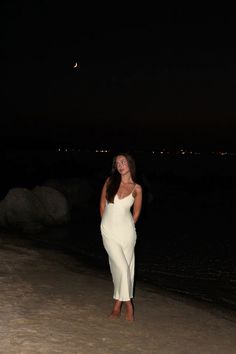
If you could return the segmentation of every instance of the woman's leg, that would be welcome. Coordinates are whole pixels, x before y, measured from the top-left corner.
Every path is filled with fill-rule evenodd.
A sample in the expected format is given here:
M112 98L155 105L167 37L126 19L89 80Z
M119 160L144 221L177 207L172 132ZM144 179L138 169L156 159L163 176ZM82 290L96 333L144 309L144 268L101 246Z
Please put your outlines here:
M125 257L129 265L130 279L130 295L131 299L129 301L125 301L126 311L125 315L125 319L128 321L133 321L134 319L134 307L132 298L133 298L134 277L135 263L135 259L134 248L135 244L133 243L131 243L131 244L124 248L124 251Z
M121 311L122 302L118 300L116 300L115 299L114 304L111 314L110 313L109 318L116 318L120 317Z
M125 319L128 321L134 321L134 308L132 300L128 301L126 301L125 304L126 304L126 308Z
M114 285L114 296L113 296L115 300L119 300L120 302L125 301L129 301L133 296L133 289L134 257L133 253L134 247L131 252L127 249L122 249L124 248L112 239L107 238L103 237L103 243L109 257L110 268Z
M114 285L114 297L115 301L114 304L113 309L109 317L112 318L116 318L120 317L122 302L125 301L126 308L125 319L128 321L134 321L134 309L132 300L133 296L134 276L135 261L134 250L135 243L131 243L125 247L123 247L111 239L103 238L104 246L109 256L109 263Z

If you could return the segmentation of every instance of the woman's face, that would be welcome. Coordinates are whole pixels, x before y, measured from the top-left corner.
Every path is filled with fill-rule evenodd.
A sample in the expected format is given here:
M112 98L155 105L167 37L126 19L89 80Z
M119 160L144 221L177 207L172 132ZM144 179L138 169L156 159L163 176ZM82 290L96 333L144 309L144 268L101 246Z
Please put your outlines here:
M121 175L125 175L126 174L130 171L129 168L128 162L125 156L121 155L119 155L118 157L117 155L116 162L116 167L118 171Z

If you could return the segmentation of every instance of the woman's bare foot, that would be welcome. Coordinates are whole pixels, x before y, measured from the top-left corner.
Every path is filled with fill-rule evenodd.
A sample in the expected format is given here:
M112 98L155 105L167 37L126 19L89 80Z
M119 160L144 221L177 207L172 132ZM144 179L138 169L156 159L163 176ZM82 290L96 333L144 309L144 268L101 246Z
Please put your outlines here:
M110 315L107 317L110 319L116 319L120 317L120 312L118 312L112 311Z
M134 321L134 310L133 303L130 301L126 301L126 311L125 318L127 321L132 322Z
M116 319L120 317L121 311L121 303L122 305L121 301L117 300L115 300L114 306L112 311L110 315L107 317L111 319Z

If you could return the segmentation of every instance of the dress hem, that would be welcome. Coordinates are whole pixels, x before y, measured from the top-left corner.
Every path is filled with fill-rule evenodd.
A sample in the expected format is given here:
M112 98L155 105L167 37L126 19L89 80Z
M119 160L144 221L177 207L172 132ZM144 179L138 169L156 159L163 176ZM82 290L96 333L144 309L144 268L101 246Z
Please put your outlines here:
M114 301L115 300L124 301L130 301L132 298L133 300L133 296L128 299L120 299L113 296Z

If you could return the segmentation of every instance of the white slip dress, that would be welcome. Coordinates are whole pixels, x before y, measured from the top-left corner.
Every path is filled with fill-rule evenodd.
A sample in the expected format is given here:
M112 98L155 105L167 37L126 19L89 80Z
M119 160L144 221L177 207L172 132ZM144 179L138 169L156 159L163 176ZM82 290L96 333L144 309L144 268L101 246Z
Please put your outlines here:
M120 200L117 194L114 198L114 203L107 203L101 221L101 231L104 247L108 254L110 268L114 286L114 291L113 298L122 301L129 301L133 296L134 277L135 259L134 250L137 236L133 217L130 210L134 202L133 192L135 188L135 185L134 188L130 194Z

